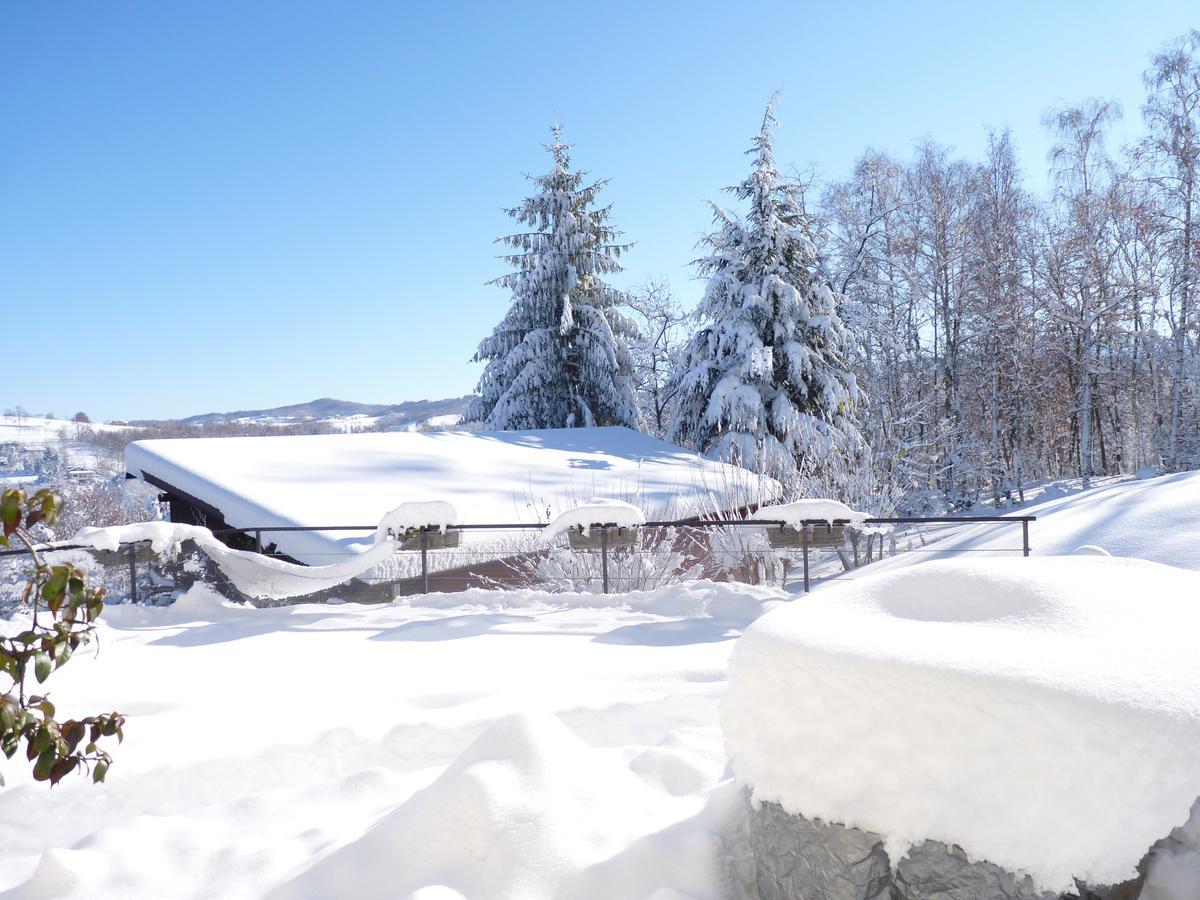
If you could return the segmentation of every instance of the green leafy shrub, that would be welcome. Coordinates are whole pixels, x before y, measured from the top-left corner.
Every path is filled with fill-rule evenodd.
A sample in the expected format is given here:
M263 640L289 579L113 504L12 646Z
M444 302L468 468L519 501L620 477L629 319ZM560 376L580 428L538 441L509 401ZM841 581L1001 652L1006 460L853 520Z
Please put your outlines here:
M40 523L51 527L61 513L62 501L58 494L43 488L28 498L21 490L9 490L0 495L0 546L9 547L14 538L26 546L34 569L23 591L23 604L32 611L30 627L12 636L0 637L0 673L13 681L6 693L0 695L0 751L11 760L24 742L26 757L33 767L34 779L55 784L74 771L90 772L93 782L103 782L112 760L98 745L106 736L123 740L124 716L115 712L58 722L54 705L46 694L30 693L29 677L41 685L81 647L93 638L95 622L104 606L105 588L88 586L84 572L70 565L46 565L29 530Z

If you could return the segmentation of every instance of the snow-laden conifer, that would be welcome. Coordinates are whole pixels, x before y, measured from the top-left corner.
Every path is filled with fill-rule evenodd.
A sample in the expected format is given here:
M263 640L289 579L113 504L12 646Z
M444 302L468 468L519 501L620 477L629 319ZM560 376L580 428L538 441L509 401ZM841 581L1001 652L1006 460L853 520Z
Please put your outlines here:
M710 253L695 264L709 280L698 310L704 324L689 344L678 380L671 436L678 443L786 481L821 470L820 461L835 453L858 452L862 442L851 420L858 398L856 382L845 360L846 333L838 314L836 297L823 274L812 223L805 210L800 186L781 177L773 162L773 101L747 154L753 158L752 173L740 184L727 189L750 207L744 218L713 205L716 230L703 241Z
M508 214L528 230L498 239L513 251L501 257L516 270L491 282L512 291L511 308L490 336L481 342L473 360L487 362L477 392L463 419L496 430L622 425L637 429L639 419L626 340L636 333L634 324L617 309L626 303L626 294L606 283L603 277L621 270L618 258L630 245L619 243L621 232L609 225L610 207L595 207L596 198L606 181L584 182L587 172L571 169L568 144L563 143L559 126L553 127L553 142L545 146L555 161L549 174L531 178L537 191Z

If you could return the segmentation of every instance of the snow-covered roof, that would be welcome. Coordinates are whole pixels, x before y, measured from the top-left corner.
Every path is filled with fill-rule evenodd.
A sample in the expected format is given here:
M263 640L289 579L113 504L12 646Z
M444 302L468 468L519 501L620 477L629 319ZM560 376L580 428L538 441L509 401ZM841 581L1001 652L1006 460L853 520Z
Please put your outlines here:
M462 518L457 524L543 523L564 510L599 497L634 502L651 520L690 516L738 508L773 498L779 485L740 468L708 460L676 446L623 427L484 433L458 432L399 432L321 435L147 440L128 445L125 465L130 476L152 478L217 508L232 527L292 525L375 525L402 502L440 500L452 503ZM263 536L295 559L316 564L332 562L329 553L342 553L372 539L369 534L338 532L278 532Z

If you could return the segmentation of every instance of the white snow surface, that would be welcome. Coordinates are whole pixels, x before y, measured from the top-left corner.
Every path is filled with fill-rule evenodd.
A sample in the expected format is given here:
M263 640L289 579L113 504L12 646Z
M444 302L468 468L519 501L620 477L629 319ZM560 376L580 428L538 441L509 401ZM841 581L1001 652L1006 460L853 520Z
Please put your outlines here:
M1047 890L1066 890L1075 876L1099 884L1129 879L1150 844L1184 823L1200 788L1200 662L1193 640L1200 629L1200 575L1149 562L1090 556L1077 558L935 561L835 585L764 617L748 630L735 649L723 719L733 769L759 801L776 801L789 811L886 835L891 847L930 838L959 845L972 857L1028 873Z
M457 523L458 513L453 504L443 501L406 501L384 515L376 529L375 542L379 543L389 539L398 537L411 529L426 527L437 527L443 534L449 526Z
M85 527L66 543L86 546L99 550L114 551L127 544L148 541L156 555L172 557L177 556L184 541L193 540L207 556L213 559L234 585L247 597L281 599L303 596L338 586L373 569L395 554L399 545L396 540L383 540L373 546L337 563L321 566L300 565L253 552L232 549L215 538L208 528L160 521L105 527Z
M1095 555L1099 549L1113 556L1142 559L1193 570L1200 570L1200 474L1196 471L1135 479L1113 480L1084 491L1075 484L1055 483L1042 488L1034 503L1003 513L1007 515L1033 515L1038 519L1030 525L1030 539L1033 556L1058 556L1082 553ZM1021 546L1020 529L1013 525L981 525L968 528L929 547L949 555L966 551L1010 551ZM883 565L907 565L921 557L901 554Z
M841 502L829 499L810 498L799 500L784 504L762 506L749 516L755 520L784 521L789 526L798 530L804 522L820 521L830 523L837 521L844 521L859 525L867 517L866 513L855 511Z
M134 442L126 450L126 470L134 476L151 475L218 508L232 527L287 525L365 525L365 532L264 532L282 551L304 563L319 564L358 550L385 514L407 500L434 496L456 506L463 524L546 523L558 513L596 496L626 500L654 519L684 517L740 508L779 495L779 484L734 466L722 464L626 428L608 427L489 433L451 432L411 433L407 432L202 439L169 439ZM464 533L464 541L494 541L497 535L476 531Z
M430 417L425 420L424 424L429 427L436 428L452 428L460 423L462 419L462 415L457 413Z
M646 523L646 518L640 509L627 502L616 500L597 498L589 502L563 511L550 522L542 532L543 541L549 542L571 529L580 529L586 536L593 525L615 525L621 527L636 527Z
M100 618L99 653L81 650L45 684L63 716L119 708L129 719L105 785L70 779L51 790L31 780L27 763L0 761L9 786L0 790L0 891L13 898L380 898L500 900L612 900L616 898L724 898L729 885L718 855L740 796L727 774L717 708L733 638L783 594L765 589L702 582L621 596L472 591L387 605L305 605L257 609L229 604L200 584L170 607L109 606ZM25 627L27 615L0 621L4 631Z

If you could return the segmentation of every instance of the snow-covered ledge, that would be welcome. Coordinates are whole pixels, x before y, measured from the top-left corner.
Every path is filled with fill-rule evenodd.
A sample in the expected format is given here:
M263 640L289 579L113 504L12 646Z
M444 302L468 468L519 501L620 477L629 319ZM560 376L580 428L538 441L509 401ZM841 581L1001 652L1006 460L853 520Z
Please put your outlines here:
M1200 813L1188 819L1200 790L1200 703L1200 575L1151 563L1094 557L928 563L843 584L770 613L749 629L734 650L723 722L734 771L751 798L750 826L762 898L1045 898L1077 895L1151 900L1193 900L1200 895ZM1124 893L1099 890L1126 882Z

